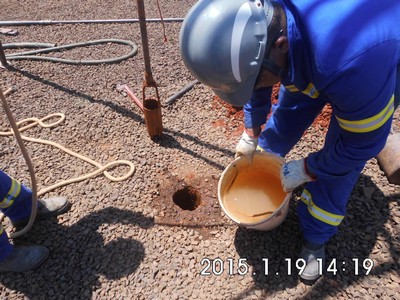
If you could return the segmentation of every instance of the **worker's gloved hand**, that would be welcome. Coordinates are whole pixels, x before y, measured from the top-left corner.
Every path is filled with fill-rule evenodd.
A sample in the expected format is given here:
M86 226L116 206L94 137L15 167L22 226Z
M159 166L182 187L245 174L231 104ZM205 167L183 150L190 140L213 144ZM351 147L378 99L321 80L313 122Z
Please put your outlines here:
M304 183L315 180L316 178L308 173L306 167L306 159L302 158L302 159L291 161L283 165L280 172L281 182L282 180L283 189L285 192L289 192L293 190Z
M235 158L242 156L248 156L252 157L253 154L257 147L258 143L258 135L257 137L253 137L248 134L246 130L245 130L242 135L236 147L236 151Z

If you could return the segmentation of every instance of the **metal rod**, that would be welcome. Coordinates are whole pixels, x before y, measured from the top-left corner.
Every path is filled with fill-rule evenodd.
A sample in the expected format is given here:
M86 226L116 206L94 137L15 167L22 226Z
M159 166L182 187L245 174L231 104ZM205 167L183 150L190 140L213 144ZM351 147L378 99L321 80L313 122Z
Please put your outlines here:
M139 19L107 19L93 20L87 19L89 20L42 20L34 21L36 20L13 21L0 21L0 26L19 26L40 25L44 25L65 24L77 24L82 23L80 24L101 23L99 24L106 23L135 23L139 22ZM162 21L167 22L181 22L185 19L181 18L152 18L144 20L147 22L160 22Z
M1 65L5 67L5 68L8 67L8 62L7 62L5 54L3 48L1 41L0 42L0 61Z
M146 23L145 11L144 4L142 0L137 0L140 29L142 41L142 45L144 58L145 68L145 76L146 82L148 86L154 85L154 80L152 76L152 73L150 63L149 49L148 42Z
M166 104L170 104L176 100L188 91L195 85L201 82L197 81L199 80L195 80L185 86L180 90L170 97L165 101Z

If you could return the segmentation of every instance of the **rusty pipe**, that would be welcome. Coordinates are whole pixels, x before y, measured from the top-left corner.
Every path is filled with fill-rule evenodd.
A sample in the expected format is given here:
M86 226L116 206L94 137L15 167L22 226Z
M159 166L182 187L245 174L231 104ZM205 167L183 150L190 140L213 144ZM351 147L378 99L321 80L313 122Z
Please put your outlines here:
M118 84L116 88L117 91L121 93L123 92L127 92L126 93L139 108L142 112L144 112L144 108L143 104L136 96L133 92L128 86L129 85L123 84Z
M153 138L161 136L163 131L162 120L161 108L159 99L153 99L151 98L147 99L143 99L143 102L140 101L132 91L126 84L119 84L116 88L118 92L125 92L131 99L140 109L143 113L147 131L151 138Z
M143 104L136 96L128 86L125 86L124 91L125 89L125 91L132 100L139 108L142 112L144 112L144 108Z

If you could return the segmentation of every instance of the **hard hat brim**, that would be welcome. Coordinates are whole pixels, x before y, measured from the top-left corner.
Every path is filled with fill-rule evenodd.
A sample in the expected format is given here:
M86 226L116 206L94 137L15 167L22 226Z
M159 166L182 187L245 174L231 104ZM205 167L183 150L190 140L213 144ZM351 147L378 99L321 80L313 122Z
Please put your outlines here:
M245 105L250 99L252 95L254 89L255 83L256 80L252 81L248 81L244 83L237 88L238 89L233 90L230 92L225 92L221 90L213 89L213 92L222 100L232 105L233 106L238 106L240 107Z

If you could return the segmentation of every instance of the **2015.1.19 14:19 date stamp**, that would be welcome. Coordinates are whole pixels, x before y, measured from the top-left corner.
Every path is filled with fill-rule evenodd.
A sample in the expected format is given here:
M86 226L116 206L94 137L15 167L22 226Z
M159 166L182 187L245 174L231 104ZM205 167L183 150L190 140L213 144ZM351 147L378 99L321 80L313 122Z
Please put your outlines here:
M240 258L236 259L232 258L228 258L224 260L220 258L211 259L209 258L203 258L200 262L201 268L200 275L205 276L219 276L223 274L232 275L240 275L245 276L250 272L250 268L246 258ZM317 259L318 263L318 269L319 275L323 275L323 273L330 273L335 276L339 271L346 272L351 272L355 275L368 275L371 271L374 265L374 261L368 258L363 259L353 258L348 262L338 261L335 257L326 264L323 264L321 259ZM285 258L282 262L284 269L286 275L290 276L295 274L300 275L303 273L306 266L306 261L301 258L295 259L289 258ZM269 265L270 261L268 258L263 258L260 263L262 267L263 271L262 271L265 276L274 275L278 275L280 274L278 270L272 270Z

